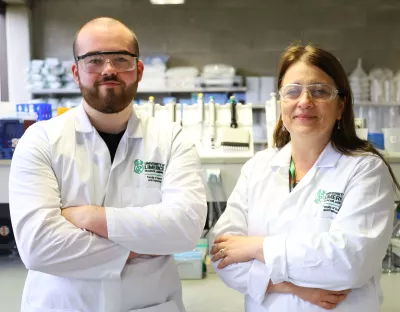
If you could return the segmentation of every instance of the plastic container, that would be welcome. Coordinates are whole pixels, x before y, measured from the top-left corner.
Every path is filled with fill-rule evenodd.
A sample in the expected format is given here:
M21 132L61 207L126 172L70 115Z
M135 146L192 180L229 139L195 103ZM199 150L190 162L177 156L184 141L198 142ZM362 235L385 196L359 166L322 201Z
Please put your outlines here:
M389 152L400 152L400 128L384 128L382 129L384 136L384 143L385 149Z
M363 140L367 140L368 138L368 128L356 128L356 133L359 138Z
M208 253L209 248L208 239L206 238L201 238L195 249L196 250L201 252L202 256L202 270L205 275L207 273L206 264L206 260Z
M181 280L192 279L203 279L203 261L202 252L199 250L195 250L193 251L187 252L174 255L175 262L177 266L179 275Z
M30 119L35 117L36 115L36 120L38 121L51 119L52 117L52 108L51 104L47 103L24 103L20 104L16 104L16 108L17 116L23 118L28 118Z
M57 116L59 116L68 111L70 108L64 107L58 107L57 110Z
M357 103L367 102L369 99L370 87L369 78L362 66L362 60L359 58L357 62L357 66L354 71L350 74L349 79L350 84L353 95L354 102Z
M368 136L368 141L370 141L374 147L378 149L383 150L385 149L384 141L384 137L383 133L369 133Z

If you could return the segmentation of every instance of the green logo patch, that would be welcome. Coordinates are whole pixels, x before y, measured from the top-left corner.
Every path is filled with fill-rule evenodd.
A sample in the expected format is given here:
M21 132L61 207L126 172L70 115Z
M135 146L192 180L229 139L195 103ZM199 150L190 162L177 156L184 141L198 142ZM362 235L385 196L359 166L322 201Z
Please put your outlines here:
M162 183L164 173L165 165L161 163L151 162L143 162L145 161L139 159L135 159L134 162L134 167L133 171L137 174L142 174L146 177L148 182L153 182Z
M137 159L135 160L134 161L134 172L137 174L141 174L144 170L145 166L143 161L138 159Z
M317 193L317 195L314 201L317 204L321 204L322 206L323 212L328 212L336 214L338 214L339 210L340 210L344 195L344 193L336 192L327 192L324 190L320 189Z
M320 191L319 189L315 200L313 201L317 204L319 204L323 202L325 197L326 192L324 190L320 189Z

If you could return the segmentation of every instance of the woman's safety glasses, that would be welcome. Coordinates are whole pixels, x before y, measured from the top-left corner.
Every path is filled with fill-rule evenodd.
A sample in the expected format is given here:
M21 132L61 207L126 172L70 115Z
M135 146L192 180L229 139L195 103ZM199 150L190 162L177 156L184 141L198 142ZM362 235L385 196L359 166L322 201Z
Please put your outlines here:
M333 100L340 93L335 87L328 84L317 83L315 84L306 85L294 84L289 84L282 87L279 92L281 99L286 102L290 102L298 100L305 90L309 95L312 101L319 102L323 102Z

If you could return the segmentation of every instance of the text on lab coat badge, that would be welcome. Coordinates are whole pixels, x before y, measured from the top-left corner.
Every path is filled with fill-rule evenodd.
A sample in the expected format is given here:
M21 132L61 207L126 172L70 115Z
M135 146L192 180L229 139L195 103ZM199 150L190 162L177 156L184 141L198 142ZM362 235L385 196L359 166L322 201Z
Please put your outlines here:
M319 189L317 193L316 197L314 201L317 204L321 207L324 216L332 216L332 214L338 214L339 211L343 200L344 193L336 192L326 192L325 190Z
M143 175L142 174L146 177L148 182L154 182L161 183L163 178L165 165L166 164L154 162L143 162L145 161L139 159L135 159L134 162L134 172L139 175Z

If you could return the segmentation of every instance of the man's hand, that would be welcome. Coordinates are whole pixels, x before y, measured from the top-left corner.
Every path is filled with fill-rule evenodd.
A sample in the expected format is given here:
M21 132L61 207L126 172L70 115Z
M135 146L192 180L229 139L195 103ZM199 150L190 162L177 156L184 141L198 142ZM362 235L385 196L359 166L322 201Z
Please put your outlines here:
M315 288L309 288L297 286L289 282L285 282L277 284L273 284L270 280L268 287L267 292L287 293L291 293L304 300L328 310L333 309L341 302L347 298L347 294L351 292L351 290L333 291Z
M212 248L210 252L213 256L211 260L214 262L223 259L218 265L218 269L222 269L227 266L231 264L236 263L246 262L255 259L258 253L262 253L264 237L248 236L242 236L222 235L217 237Z
M80 206L73 207L63 208L61 212L62 216L68 221L77 227L83 229L85 229L96 234L105 238L108 238L108 233L106 215L104 207L90 205Z

